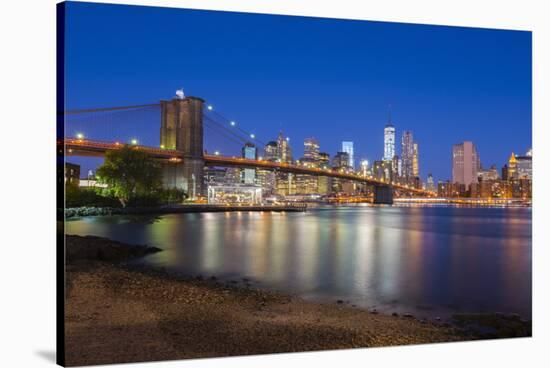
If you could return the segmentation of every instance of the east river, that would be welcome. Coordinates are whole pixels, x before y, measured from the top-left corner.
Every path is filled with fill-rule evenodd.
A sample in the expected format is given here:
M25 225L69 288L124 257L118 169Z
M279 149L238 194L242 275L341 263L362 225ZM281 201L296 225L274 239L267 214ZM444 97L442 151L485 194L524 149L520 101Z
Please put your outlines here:
M531 319L532 251L531 208L397 207L358 206L345 207L318 207L303 213L242 212L177 214L154 217L128 216L87 217L67 220L66 234L101 236L132 244L154 245L165 250L136 261L190 275L214 276L225 281L249 279L253 287L278 290L312 300L335 302L339 299L364 308L375 308L380 312L412 313L416 315L444 316L457 312L492 312L515 313Z

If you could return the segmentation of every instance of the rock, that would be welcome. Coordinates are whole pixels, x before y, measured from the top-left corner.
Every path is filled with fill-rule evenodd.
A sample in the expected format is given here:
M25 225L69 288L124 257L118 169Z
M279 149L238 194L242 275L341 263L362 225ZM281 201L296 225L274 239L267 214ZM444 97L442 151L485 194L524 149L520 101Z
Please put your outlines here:
M378 311L375 309L373 309L368 313L373 314L378 314Z
M394 313L393 311L392 316L397 317L399 316L399 314L395 312Z
M251 281L247 278L242 278L242 281L247 282Z
M217 279L217 277L216 276L212 276L211 275L210 280L216 281Z
M342 304L345 302L343 300L339 299L337 300L337 304Z
M413 318L415 317L411 314L404 314L403 317L408 318Z

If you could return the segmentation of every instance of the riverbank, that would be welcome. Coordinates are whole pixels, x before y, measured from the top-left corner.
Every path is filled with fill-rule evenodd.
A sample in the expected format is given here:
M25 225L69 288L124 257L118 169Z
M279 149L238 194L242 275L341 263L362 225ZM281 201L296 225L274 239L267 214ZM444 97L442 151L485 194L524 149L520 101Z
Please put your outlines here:
M117 262L125 257L137 257L157 250L150 247L129 245L95 237L82 237L67 235L66 309L66 363L71 366L82 365L225 356L386 346L456 341L495 337L466 327L479 320L479 316L463 317L463 327L435 321L420 321L409 315L391 316L354 308L344 301L336 301L332 304L311 303L296 297L255 289L244 279L222 284L217 279L184 278L147 268L127 267ZM530 336L516 317L512 317L506 331L499 328L502 318L490 317L495 329L507 336ZM117 250L108 252L104 249Z
M66 218L76 217L95 216L114 215L118 214L129 215L173 214L182 213L224 212L236 212L240 211L247 212L263 212L267 211L278 212L305 212L307 209L307 205L300 203L295 204L273 205L219 205L199 204L175 205L156 207L134 207L118 208L88 207L66 208L64 212Z

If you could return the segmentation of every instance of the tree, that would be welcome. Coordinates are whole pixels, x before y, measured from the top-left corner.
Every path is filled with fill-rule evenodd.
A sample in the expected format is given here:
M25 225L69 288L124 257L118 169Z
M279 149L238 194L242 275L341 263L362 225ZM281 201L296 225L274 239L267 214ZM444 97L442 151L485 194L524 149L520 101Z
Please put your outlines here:
M161 172L160 165L151 158L150 156L136 148L126 145L120 149L106 152L105 159L103 166L99 167L96 173L99 181L108 185L109 189L115 197L119 199L124 208L131 199L142 196L149 196L158 192L161 188Z

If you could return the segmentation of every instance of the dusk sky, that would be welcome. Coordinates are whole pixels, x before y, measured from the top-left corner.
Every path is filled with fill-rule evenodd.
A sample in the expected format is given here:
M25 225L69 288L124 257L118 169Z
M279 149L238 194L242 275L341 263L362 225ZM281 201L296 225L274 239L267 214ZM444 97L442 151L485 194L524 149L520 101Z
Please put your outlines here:
M476 143L484 168L494 163L500 169L512 151L523 155L531 146L532 125L531 120L531 33L527 32L361 21L357 21L130 6L70 3L67 7L67 82L67 109L133 105L173 98L176 89L183 87L187 95L202 97L218 111L237 122L264 142L274 140L281 129L289 138L296 159L302 156L304 138L312 136L320 140L321 150L333 156L346 139L354 142L356 159L380 160L383 154L383 130L388 118L388 104L397 132L396 142L400 143L403 130L411 130L419 145L421 178L425 181L427 173L433 173L436 180L445 180L451 177L451 145L468 139ZM138 124L134 135L145 141L148 133L157 138L160 122L149 130ZM83 173L88 170L92 161L70 157L71 162L83 163Z

